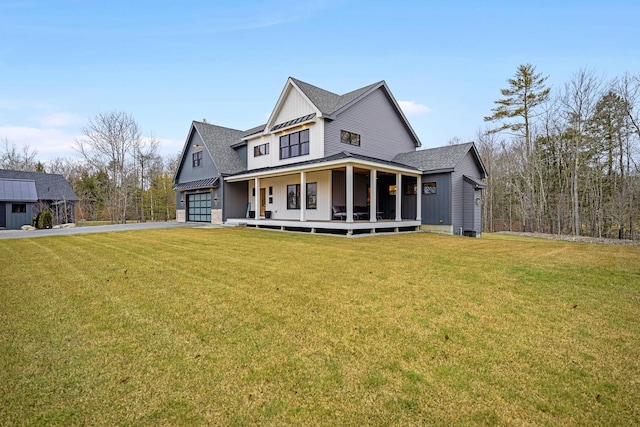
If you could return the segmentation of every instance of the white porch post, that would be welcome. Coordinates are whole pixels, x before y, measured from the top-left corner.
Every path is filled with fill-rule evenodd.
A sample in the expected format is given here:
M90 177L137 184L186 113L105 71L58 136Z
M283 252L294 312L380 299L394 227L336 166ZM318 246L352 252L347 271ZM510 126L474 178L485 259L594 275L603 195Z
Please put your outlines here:
M353 165L346 165L346 212L347 216L346 218L346 222L353 222Z
M422 177L421 175L417 177L416 182L416 221L421 221L422 203L421 204L422 194L422 183L421 179Z
M254 207L255 217L253 218L258 219L260 216L260 178L255 177L254 182Z
M399 172L397 175L396 173L396 201L395 199L396 211L395 220L400 222L402 218L401 214L401 210L402 204L401 205L402 189L402 176Z
M300 207L300 221L302 222L306 221L306 172L302 171L300 174L300 201L299 199Z
M370 172L370 222L376 222L377 220L377 169L371 169Z

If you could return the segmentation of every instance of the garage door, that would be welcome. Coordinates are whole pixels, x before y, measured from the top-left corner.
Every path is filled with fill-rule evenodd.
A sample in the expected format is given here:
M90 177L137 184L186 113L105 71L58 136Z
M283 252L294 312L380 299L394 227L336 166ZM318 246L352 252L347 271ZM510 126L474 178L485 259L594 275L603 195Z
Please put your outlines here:
M187 201L188 221L193 222L211 222L211 193L207 192L208 193L192 194L187 195Z

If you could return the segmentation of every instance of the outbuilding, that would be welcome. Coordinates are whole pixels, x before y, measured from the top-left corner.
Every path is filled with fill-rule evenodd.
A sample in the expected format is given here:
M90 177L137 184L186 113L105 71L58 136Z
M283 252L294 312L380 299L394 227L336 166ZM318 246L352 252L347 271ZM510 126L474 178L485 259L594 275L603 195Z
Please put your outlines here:
M33 172L6 170L0 169L0 229L19 229L24 225L32 225L34 217L43 209L50 209L53 215L54 224L70 223L75 221L75 203L78 199L71 186L62 175Z

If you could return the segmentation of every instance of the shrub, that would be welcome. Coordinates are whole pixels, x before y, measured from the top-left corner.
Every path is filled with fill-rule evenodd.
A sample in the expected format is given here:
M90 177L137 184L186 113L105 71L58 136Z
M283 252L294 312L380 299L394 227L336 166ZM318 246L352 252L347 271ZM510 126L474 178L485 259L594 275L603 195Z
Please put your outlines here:
M47 229L52 228L53 224L53 218L52 214L50 210L44 210L40 212L39 212L36 218L36 228L41 229Z

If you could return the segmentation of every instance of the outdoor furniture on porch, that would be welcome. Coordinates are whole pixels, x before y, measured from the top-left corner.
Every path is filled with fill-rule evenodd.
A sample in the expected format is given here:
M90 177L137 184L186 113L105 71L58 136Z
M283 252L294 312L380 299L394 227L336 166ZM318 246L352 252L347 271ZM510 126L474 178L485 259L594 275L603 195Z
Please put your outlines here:
M333 211L332 219L335 220L346 220L346 215L347 217L346 211L344 206L332 206L332 213Z
M353 213L354 220L368 220L369 218L369 208L366 206L354 206L354 215Z

